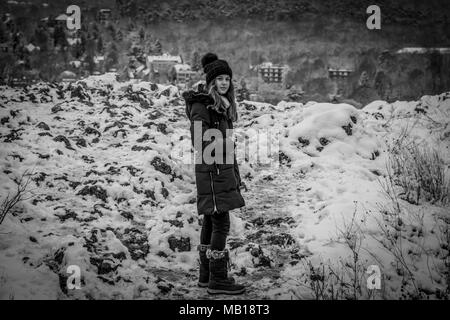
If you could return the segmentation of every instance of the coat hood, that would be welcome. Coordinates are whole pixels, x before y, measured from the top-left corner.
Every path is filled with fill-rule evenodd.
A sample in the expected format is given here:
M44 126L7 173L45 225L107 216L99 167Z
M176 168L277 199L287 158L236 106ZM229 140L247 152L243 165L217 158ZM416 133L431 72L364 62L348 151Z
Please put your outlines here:
M182 97L184 98L186 105L186 114L189 120L191 119L191 108L193 104L198 102L203 104L207 106L214 104L214 101L212 97L205 92L203 91L198 91L190 90L182 93Z

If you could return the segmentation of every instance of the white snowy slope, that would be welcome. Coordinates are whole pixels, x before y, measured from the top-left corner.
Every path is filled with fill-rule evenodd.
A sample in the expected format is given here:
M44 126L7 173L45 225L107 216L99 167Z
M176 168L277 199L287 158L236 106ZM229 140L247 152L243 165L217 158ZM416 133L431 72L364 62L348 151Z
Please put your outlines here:
M25 89L0 87L0 128L1 200L15 192L15 180L27 171L33 173L26 197L33 196L19 203L0 225L0 299L210 299L205 290L196 287L198 245L201 222L196 212L196 192L193 166L185 162L191 155L189 125L181 96L176 87L149 83L118 83L113 73L88 78L69 85L41 83ZM389 103L377 100L360 110L346 104L280 102L277 106L247 101L240 104L237 136L248 135L248 155L258 154L256 141L276 143L278 148L270 152L271 166L245 162L242 144L237 144L241 175L249 190L243 192L247 207L232 211L232 225L228 245L231 251L233 273L238 281L249 283L248 294L234 298L289 299L313 298L311 291L303 285L303 278L308 275L305 260L317 265L324 262L336 264L352 255L339 233L355 215L364 236L360 259L367 265L379 265L385 280L385 298L400 298L401 276L397 274L393 256L375 239L383 238L377 223L381 204L390 204L379 183L385 177L388 147L407 127L415 143L435 146L449 162L450 128L450 92L436 96L425 96L418 101ZM417 254L412 257L417 283L428 292L446 288L439 271L443 268L439 254L446 254L433 232L437 217L449 217L448 206L423 201L417 205L401 200L409 219L424 212L424 230L419 235L410 230L403 244L405 252L418 246L438 254L433 261L436 273L430 265L430 256ZM69 290L66 284L70 265L79 266L81 273L81 289ZM269 138L261 134L265 130L279 133Z

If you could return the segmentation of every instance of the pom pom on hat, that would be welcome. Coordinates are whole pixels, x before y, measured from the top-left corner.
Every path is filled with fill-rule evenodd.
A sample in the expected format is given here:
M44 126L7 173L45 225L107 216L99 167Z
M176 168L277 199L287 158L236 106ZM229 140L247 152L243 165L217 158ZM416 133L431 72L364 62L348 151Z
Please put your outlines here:
M206 53L201 59L202 68L204 69L206 65L214 61L218 60L218 56L216 54L212 53Z

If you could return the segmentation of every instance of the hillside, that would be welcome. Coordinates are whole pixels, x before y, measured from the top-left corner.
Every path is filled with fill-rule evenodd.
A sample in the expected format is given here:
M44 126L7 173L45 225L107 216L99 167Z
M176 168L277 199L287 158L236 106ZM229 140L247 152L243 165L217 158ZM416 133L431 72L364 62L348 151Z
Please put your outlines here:
M179 152L190 157L189 124L185 115L184 104L176 87L142 82L138 84L117 82L115 73L92 77L71 84L40 83L24 90L1 86L0 109L1 127L0 131L1 195L14 194L17 178L27 172L32 174L27 195L32 197L22 202L11 211L0 226L0 298L5 299L189 299L210 298L205 291L195 286L197 273L196 246L199 242L200 221L196 212L196 194L193 166L185 163ZM244 161L245 157L238 153L242 178L249 189L243 193L247 207L231 211L232 225L228 245L231 251L232 273L249 286L245 299L281 299L330 298L328 291L317 297L313 287L325 282L327 288L334 284L333 298L393 299L412 298L448 299L449 213L448 193L437 194L435 189L418 189L422 184L390 163L408 145L433 148L440 156L432 168L444 168L447 187L450 149L450 92L434 96L424 96L416 101L374 101L359 110L347 104L281 102L275 105L244 101L239 107L240 119L236 130L238 138L246 134L250 137L248 155L257 155L255 130L269 129L279 133L272 137L280 148L268 154L271 166ZM370 265L378 265L383 278L382 291L367 290L365 272ZM81 290L68 290L66 284L70 264L81 268ZM321 273L324 267L332 269L339 277Z

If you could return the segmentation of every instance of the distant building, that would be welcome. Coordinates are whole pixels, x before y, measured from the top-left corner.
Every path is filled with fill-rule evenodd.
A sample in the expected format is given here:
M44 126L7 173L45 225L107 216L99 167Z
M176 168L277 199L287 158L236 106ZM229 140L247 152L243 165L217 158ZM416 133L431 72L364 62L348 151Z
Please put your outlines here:
M7 53L13 50L12 49L12 48L9 43L0 43L0 53Z
M150 71L150 80L158 83L162 83L169 82L169 73L172 67L173 67L177 64L182 64L182 60L180 56L174 56L164 53L163 55L155 56L151 55L147 56L147 67Z
M329 78L347 78L353 71L349 69L340 69L328 68L328 72Z
M174 76L174 80L178 83L186 83L190 81L197 73L191 69L191 66L187 64L175 64L173 67Z
M334 95L345 96L343 97L348 96L349 93L350 95L350 77L353 72L354 71L346 68L328 68L328 74L329 78L332 82L335 88L334 91Z
M62 82L73 82L77 81L77 77L75 73L67 70L65 71L64 71L58 76L58 80Z
M81 67L82 64L81 61L77 60L73 60L69 62L69 65L73 67L73 68L77 68L77 69Z
M70 19L74 19L64 14L60 14L54 19L56 23L57 24L63 27L66 27L67 25L67 20Z
M100 23L105 24L111 20L112 13L111 9L100 9L98 13L98 19Z
M450 54L450 48L440 47L431 47L427 48L423 47L406 47L394 52L397 54L412 54L416 53L417 54L424 54L434 52L438 52L442 54Z
M101 55L102 56L95 56L94 55L93 60L96 66L96 70L104 72L105 62L105 57Z
M286 68L285 66L275 65L270 62L267 62L257 66L257 69L259 74L262 78L264 82L269 83L282 83L284 79Z

